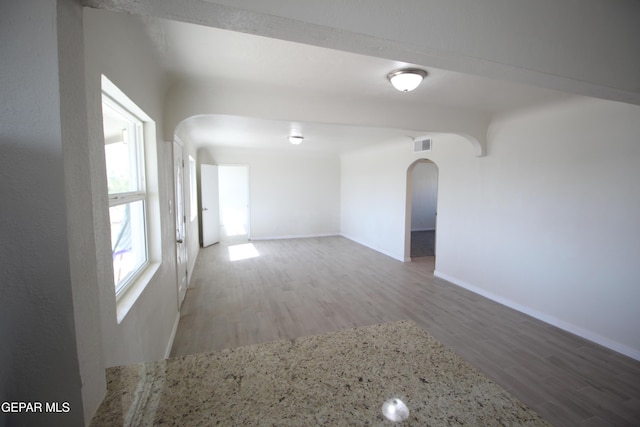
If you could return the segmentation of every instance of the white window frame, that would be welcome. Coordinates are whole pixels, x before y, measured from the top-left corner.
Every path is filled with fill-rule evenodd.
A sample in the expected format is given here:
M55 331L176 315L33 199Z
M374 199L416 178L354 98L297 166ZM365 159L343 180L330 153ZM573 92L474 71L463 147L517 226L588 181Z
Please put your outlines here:
M105 105L133 124L134 134L128 137L131 148L129 156L130 169L135 169L137 181L136 186L137 190L132 191L109 193L109 208L120 206L132 205L137 202L142 202L142 224L134 225L132 220L130 227L137 228L137 232L132 232L131 236L134 241L132 246L141 249L140 258L142 262L118 282L115 277L116 273L114 270L114 283L116 296L122 295L148 265L148 233L147 226L148 220L147 215L146 176L145 169L143 120L131 112L103 91L102 96L103 109Z
M145 264L136 270L136 274L131 274L125 285L115 292L117 323L121 322L158 271L162 261L160 208L159 195L158 168L158 159L155 122L104 75L102 75L102 98L114 102L140 122L137 131L139 138L138 157L142 173L137 176L144 181L141 185L139 191L120 193L115 197L109 197L109 208L119 205L121 201L129 203L135 201L144 200L145 233L147 255ZM112 286L115 286L115 278L112 278Z

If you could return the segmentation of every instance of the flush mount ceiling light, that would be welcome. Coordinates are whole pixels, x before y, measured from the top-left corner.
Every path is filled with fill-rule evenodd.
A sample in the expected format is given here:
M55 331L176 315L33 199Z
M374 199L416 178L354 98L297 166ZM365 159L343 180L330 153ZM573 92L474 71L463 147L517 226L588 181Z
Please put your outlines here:
M425 70L413 68L406 68L393 71L387 75L388 79L397 90L405 92L411 91L417 88L427 74Z
M289 138L288 139L291 144L298 145L302 142L304 138L301 136L289 136Z

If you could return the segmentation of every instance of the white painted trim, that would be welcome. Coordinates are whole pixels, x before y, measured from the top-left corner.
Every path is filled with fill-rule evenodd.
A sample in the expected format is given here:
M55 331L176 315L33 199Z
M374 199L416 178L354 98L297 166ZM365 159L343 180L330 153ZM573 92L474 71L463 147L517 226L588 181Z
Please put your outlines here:
M451 276L436 270L433 275L439 278L496 302L530 316L551 325L603 346L634 359L640 361L640 350L628 347L594 332L580 327L547 314L522 305L508 299L492 293Z
M172 330L165 352L164 358L166 359L170 357L171 350L173 345L180 319L180 312L178 312Z
M268 236L252 237L249 239L253 241L268 240L278 240L291 239L308 238L325 237L329 237L341 235L336 232L334 233L311 234L307 235L295 235L273 236Z
M130 284L131 285L125 287L125 288L120 294L116 295L116 307L117 323L120 324L147 286L154 278L160 267L160 263L149 263Z
M353 237L342 233L341 232L340 236L344 237L356 243L383 254L401 262L407 262L404 257L405 256L398 256L387 251L372 246Z

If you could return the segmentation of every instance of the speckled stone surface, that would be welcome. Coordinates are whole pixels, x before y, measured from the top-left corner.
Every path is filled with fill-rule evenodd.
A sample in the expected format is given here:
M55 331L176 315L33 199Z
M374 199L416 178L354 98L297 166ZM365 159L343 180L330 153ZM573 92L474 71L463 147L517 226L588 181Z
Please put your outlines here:
M544 426L548 423L409 320L290 340L286 340L129 366L107 369L108 395L92 421L91 426L139 426L164 425L187 426L213 425L234 426L260 425L296 426L319 425L403 425ZM383 403L392 398L399 398L409 407L409 418L399 423L393 423L384 417L381 410Z

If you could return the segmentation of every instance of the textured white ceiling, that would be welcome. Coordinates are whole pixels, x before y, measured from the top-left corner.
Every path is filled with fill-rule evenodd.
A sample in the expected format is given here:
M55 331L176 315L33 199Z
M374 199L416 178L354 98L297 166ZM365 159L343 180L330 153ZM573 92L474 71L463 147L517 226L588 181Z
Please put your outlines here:
M330 99L331 95L353 101L363 113L371 103L387 103L391 106L401 103L412 106L417 109L438 107L479 111L490 115L512 109L556 101L567 96L563 93L437 69L423 64L408 64L388 59L366 56L253 35L173 21L156 19L144 21L174 81L215 81L217 85L244 83L249 86L262 86L272 88L287 88L286 93L297 93L300 97L323 94L319 99ZM365 140L369 143L385 142L392 137L415 136L429 132L430 129L402 129L373 132L369 129L355 127L317 123L264 120L235 111L231 114L209 114L204 113L182 123L182 131L187 132L197 144L236 146L276 146L284 131L294 125L302 127L307 142L315 141L315 148L337 152L361 146ZM385 78L390 71L406 66L418 66L427 70L429 74L418 90L408 93L398 93ZM328 102L325 108L334 108ZM395 114L391 107L388 114Z

